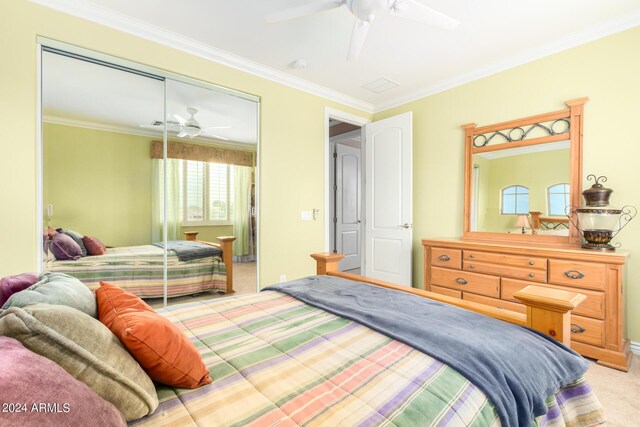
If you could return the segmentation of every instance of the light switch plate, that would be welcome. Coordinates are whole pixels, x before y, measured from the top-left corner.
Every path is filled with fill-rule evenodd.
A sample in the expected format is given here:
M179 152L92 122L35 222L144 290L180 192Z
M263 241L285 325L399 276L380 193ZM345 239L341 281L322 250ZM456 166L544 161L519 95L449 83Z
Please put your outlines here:
M301 220L306 221L310 221L313 219L313 215L312 211L301 211Z
M320 213L320 209L316 208L314 209L313 210L313 219L318 221Z

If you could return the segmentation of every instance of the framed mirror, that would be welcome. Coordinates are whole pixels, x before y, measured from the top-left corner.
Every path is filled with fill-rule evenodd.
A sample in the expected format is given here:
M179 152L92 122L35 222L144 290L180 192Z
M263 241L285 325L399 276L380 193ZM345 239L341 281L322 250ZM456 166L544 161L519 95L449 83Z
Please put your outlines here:
M473 123L462 125L465 132L465 181L464 238L469 239L532 242L551 244L578 244L580 240L577 231L569 222L565 214L568 205L579 206L581 201L583 105L589 100L585 97L565 102L566 109L515 120L480 127Z

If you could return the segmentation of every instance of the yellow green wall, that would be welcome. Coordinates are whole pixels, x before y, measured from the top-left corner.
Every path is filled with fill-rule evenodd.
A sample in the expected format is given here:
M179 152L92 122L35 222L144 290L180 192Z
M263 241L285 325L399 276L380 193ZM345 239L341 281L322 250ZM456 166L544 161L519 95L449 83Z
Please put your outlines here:
M43 127L43 184L44 204L53 203L54 215L49 225L55 228L69 228L85 235L95 236L108 246L131 246L151 243L151 178L150 137L62 125L45 123Z
M486 174L486 185L478 191L487 198L482 214L478 219L478 231L506 233L513 230L517 215L501 215L501 193L504 188L513 185L521 185L529 188L529 211L540 211L547 217L547 188L552 185L560 183L569 183L570 156L568 148L563 150L547 151L487 160L488 165L484 166L480 165L480 177ZM477 154L474 162L478 163Z
M611 201L616 205L631 204L640 207L640 169L637 165L640 157L640 138L634 130L640 114L640 54L640 28L634 28L455 88L375 114L376 120L413 110L414 230L414 285L421 287L423 280L423 257L420 239L426 237L459 237L463 232L463 144L464 134L459 125L472 122L484 125L561 109L564 101L588 95L591 100L585 105L583 179L590 173L609 176L607 185L614 189ZM627 291L629 337L636 342L640 341L640 267L640 220L636 219L618 235L624 250L631 250ZM589 185L584 179L583 188Z
M44 123L43 130L43 197L45 206L50 203L54 205L54 217L46 226L68 228L86 235L95 236L109 246L131 246L151 243L151 182L152 178L150 150L151 137L49 123ZM199 231L198 240L217 242L216 237L233 235L233 225L203 226L182 227L181 231Z
M37 56L36 37L41 36L72 44L256 95L261 98L260 161L258 176L260 188L259 222L258 226L260 259L259 281L262 286L277 282L280 274L286 274L289 279L315 273L315 266L308 254L324 249L324 130L324 116L326 106L370 119L370 114L234 69L78 18L60 13L24 0L0 1L0 39L7 41L0 48L4 60L0 72L0 115L6 123L0 143L0 199L6 207L0 211L0 276L36 269L37 237L37 152ZM318 221L301 221L299 211L320 208L321 214Z

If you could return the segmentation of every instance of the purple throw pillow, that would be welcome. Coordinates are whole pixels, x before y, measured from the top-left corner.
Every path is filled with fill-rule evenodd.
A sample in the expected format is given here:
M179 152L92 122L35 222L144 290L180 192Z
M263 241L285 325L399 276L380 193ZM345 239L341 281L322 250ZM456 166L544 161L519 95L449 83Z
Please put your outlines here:
M100 397L84 383L76 379L54 362L25 348L20 342L12 338L0 336L0 376L2 383L0 390L0 401L4 405L0 414L0 424L27 427L60 425L99 426L127 426L124 417L114 405Z
M16 276L8 276L0 279L0 307L2 307L11 296L16 293L24 290L39 281L39 276L34 273L24 273Z
M71 237L67 235L62 233L57 233L51 240L51 249L54 255L57 260L75 260L79 259L82 255L82 251L80 247Z

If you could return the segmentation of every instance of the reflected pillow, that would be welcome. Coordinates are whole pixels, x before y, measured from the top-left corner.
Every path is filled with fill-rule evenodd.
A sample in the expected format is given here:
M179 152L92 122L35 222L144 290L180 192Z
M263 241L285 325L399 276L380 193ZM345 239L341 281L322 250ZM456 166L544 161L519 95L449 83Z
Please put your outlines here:
M38 282L21 292L11 295L1 308L7 309L11 307L24 307L30 304L39 303L43 303L68 306L81 311L97 319L97 306L95 296L91 290L76 278L63 273L56 273L48 272L42 274Z
M10 297L14 294L24 290L39 281L38 274L32 273L24 273L16 276L8 276L0 279L0 307L2 307Z
M57 233L57 231L51 227L48 227L47 230L47 237L50 239L54 237Z
M99 255L104 255L106 251L106 247L101 241L94 237L90 236L84 236L82 240L86 248L88 254L92 256Z
M82 382L75 379L62 368L52 361L27 349L18 341L12 338L0 336L0 376L2 383L0 390L0 403L11 405L19 404L20 411L12 410L2 411L0 418L7 425L26 427L35 427L51 425L73 425L86 426L95 425L125 427L126 422L123 416L114 405L101 398ZM41 405L47 405L43 411Z
M87 256L87 250L83 242L83 236L79 233L75 231L68 229L58 229L58 231L63 233L69 236L70 237L77 243L81 250L81 256Z
M75 260L79 259L82 255L82 251L80 247L71 237L66 234L62 233L56 233L51 240L51 249L54 255L57 260Z
M28 349L47 358L56 363L75 378L83 382L102 398L112 403L125 417L128 421L140 418L155 411L158 405L158 398L151 380L113 334L99 321L77 310L66 306L43 304L34 304L23 308L13 307L0 312L0 335L11 337L19 341ZM94 423L84 425L100 425Z
M101 282L100 288L95 291L98 304L99 318L120 340L154 381L180 388L195 388L212 382L209 371L196 347L185 334L166 318L158 314L154 310L138 297L114 285Z

